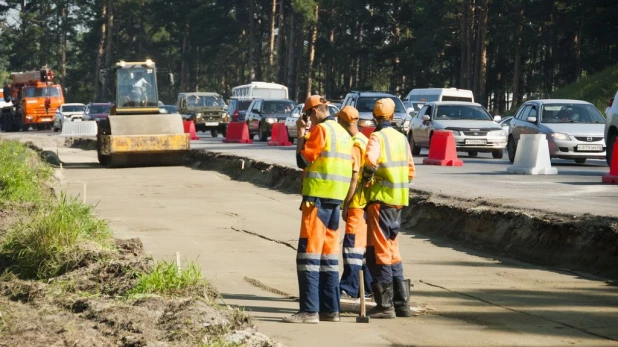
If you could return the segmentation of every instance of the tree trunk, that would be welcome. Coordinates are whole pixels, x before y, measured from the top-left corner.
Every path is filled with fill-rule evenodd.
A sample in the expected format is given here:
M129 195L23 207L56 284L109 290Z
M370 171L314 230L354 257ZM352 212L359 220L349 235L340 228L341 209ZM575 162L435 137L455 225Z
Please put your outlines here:
M306 97L313 95L312 88L312 80L313 64L315 56L315 44L317 39L318 19L319 9L317 3L314 9L314 17L315 21L312 25L311 35L309 43L308 61L307 68L306 93Z
M304 48L303 50L304 42L305 38L303 34L304 34L302 30L296 30L297 36L295 40L296 44L296 51L299 52L296 60L295 73L294 85L295 95L295 100L299 100L301 102L305 101L301 99L301 76ZM297 29L302 25L300 22ZM307 37L308 41L311 38ZM310 71L307 72L310 73Z
M329 50L327 60L325 76L325 94L330 98L335 98L335 73L334 69L335 63L335 57L334 53L335 45L335 32L334 28L331 28L329 34ZM334 18L334 10L331 10L331 19Z
M112 57L113 43L113 27L114 25L113 0L108 0L107 27L107 35L105 53L105 62L104 64L105 68L109 68L111 64ZM106 79L104 85L104 89L102 95L104 100L110 100L110 97L115 99L115 96L109 96L110 87L110 83L113 83L114 80Z
M101 20L101 30L97 52L95 74L95 79L98 83L95 83L95 89L93 98L95 102L101 101L101 94L102 86L100 82L103 82L99 78L104 56L104 48L106 36L107 22L106 23L107 15L107 8L108 4L106 2L102 2L102 8L100 20Z
M390 83L390 91L396 95L400 95L400 83L399 83L401 75L399 66L400 62L400 58L399 58L398 54L393 54L392 60L392 73ZM400 28L397 22L395 22L392 29L393 31L393 45L396 46L399 44L400 34ZM400 51L398 49L394 49L395 53Z
M513 91L513 95L511 105L511 109L516 108L519 103L520 95L519 91L522 72L521 65L522 46L523 24L523 16L524 12L521 9L517 27L516 40L516 46L514 62L514 68Z
M190 26L187 18L187 20L183 36L182 48L181 65L181 72L180 91L184 92L188 91L189 79L189 50L190 30Z
M60 64L61 68L61 85L64 89L66 86L66 77L67 71L66 67L67 63L67 13L66 4L63 4L61 10L61 33L61 60Z
M284 16L285 4L286 0L280 0L279 17L278 28L277 45L276 43L277 51L277 70L277 83L284 83L286 77L285 70L285 49L284 40L285 34Z
M269 76L271 79L274 78L274 68L275 68L274 64L275 34L275 26L277 6L277 0L272 0L272 4L270 22L270 34L269 57Z
M255 49L256 31L255 18L255 5L253 0L249 0L249 9L248 13L249 17L249 40L248 44L249 52L249 75L251 81L254 81L256 77L256 69L255 58L256 54Z
M479 44L477 53L478 69L477 87L478 95L481 104L487 106L486 84L487 62L487 44L486 40L487 32L487 22L488 0L481 0L479 16L478 34L479 36L478 40Z
M296 52L295 48L296 44L295 19L295 14L292 9L289 15L289 28L287 37L288 39L287 70L287 80L286 85L291 89L289 94L293 97L295 97L294 81L295 71Z

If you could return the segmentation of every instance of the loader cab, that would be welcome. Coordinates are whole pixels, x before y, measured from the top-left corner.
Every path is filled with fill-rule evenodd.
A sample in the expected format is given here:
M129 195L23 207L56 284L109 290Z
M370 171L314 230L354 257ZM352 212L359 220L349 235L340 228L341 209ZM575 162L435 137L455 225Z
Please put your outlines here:
M115 94L116 100L114 113L118 115L125 114L146 114L159 113L159 105L157 85L156 70L154 63L148 59L146 62L126 62L122 61L118 63L115 68Z

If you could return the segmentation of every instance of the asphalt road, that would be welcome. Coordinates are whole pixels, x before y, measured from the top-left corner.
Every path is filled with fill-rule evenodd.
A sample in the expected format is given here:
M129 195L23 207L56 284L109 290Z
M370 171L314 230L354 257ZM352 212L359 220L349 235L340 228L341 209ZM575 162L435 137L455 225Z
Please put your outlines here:
M491 257L450 243L430 239L405 230L400 241L406 277L413 280L412 301L434 309L427 314L406 319L373 320L368 324L356 324L353 316L344 317L340 323L321 323L317 325L298 325L279 323L280 318L296 311L298 304L267 288L296 296L295 247L300 223L299 196L279 193L244 182L236 182L221 174L182 167L103 169L96 162L95 152L57 147L55 134L43 132L25 135L44 149L56 151L66 164L60 175L63 189L73 195L82 194L84 183L87 187L87 203L96 204L96 212L108 221L119 238L139 237L144 243L146 250L157 259L174 260L177 251L183 260L200 263L204 275L214 283L223 294L222 303L240 306L253 316L261 331L292 346L520 346L618 346L618 291L616 285L588 276ZM596 173L608 171L604 165L566 166L561 171L573 171L550 177L532 177L495 173L505 170L508 162L481 158L466 160L463 168L423 166L416 157L419 174L414 186L426 189L437 186L447 194L459 190L472 197L494 194L499 199L496 189L480 190L488 185L503 186L497 181L532 182L518 190L517 197L524 201L545 201L542 196L527 196L532 186L542 195L557 194L558 187L598 186L616 196L616 187L598 185ZM220 138L193 142L194 148L201 146L212 150L232 152L274 162L293 160L293 148L267 148L263 145L229 145L220 143ZM603 207L603 200L588 198ZM575 186L563 182L581 182Z
M420 155L414 158L417 175L410 187L451 196L473 199L479 198L504 205L508 208L537 209L576 215L581 215L587 213L595 215L618 216L618 185L602 184L601 176L609 173L609 167L604 160L589 160L584 164L576 164L572 161L558 159L552 160L552 166L557 168L558 175L523 175L507 173L507 169L511 164L505 151L504 159L493 159L490 153L479 153L478 157L472 158L465 153L458 153L459 158L465 163L460 167L446 167L422 164L423 159L427 156L427 150L422 150ZM201 140L191 141L192 148L237 155L267 162L296 167L295 156L295 146L281 147L273 147L257 140L257 135L253 144L233 144L223 143L221 138L212 138L209 134L197 133Z

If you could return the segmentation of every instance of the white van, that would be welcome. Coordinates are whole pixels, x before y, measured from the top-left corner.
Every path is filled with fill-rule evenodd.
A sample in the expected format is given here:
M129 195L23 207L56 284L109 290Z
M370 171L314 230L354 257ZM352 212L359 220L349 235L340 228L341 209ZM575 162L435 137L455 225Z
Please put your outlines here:
M427 102L440 101L457 101L474 102L473 92L470 90L454 88L421 88L417 89L412 89L407 96L406 99L405 106L409 108L413 107L415 112L418 112Z
M233 87L231 98L244 99L260 98L267 99L288 99L288 88L284 85L273 83L254 81L249 84Z

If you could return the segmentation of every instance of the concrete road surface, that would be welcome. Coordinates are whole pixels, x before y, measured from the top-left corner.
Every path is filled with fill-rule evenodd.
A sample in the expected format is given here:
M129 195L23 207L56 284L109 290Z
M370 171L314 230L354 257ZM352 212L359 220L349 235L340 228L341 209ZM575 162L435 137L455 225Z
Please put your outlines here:
M59 155L65 163L62 186L71 194L80 195L86 182L88 203L95 204L97 213L110 222L119 238L139 237L145 243L145 249L157 259L172 260L179 251L183 260L199 262L203 272L222 292L224 304L241 306L254 317L260 331L291 346L607 346L618 346L618 286L583 275L538 267L502 259L493 259L476 252L450 244L429 239L406 230L400 240L406 277L413 279L412 301L433 308L427 314L404 319L373 320L368 324L355 323L354 316L346 316L338 323L321 322L317 325L285 324L278 320L297 311L298 303L284 296L298 296L295 267L295 248L300 226L299 196L283 194L236 181L215 172L194 170L184 167L160 168L103 169L97 165L94 151L60 148ZM503 191L508 187L525 187L533 195L545 185L556 186L544 191L548 194L564 193L567 187L601 189L595 184L582 183L597 179L586 172L599 173L607 168L596 164L577 169L578 175L563 175L560 180L482 173L479 168L491 168L489 172L503 171L505 164L493 164L494 160L476 159L476 165L468 161L464 169L419 167L418 187L435 186L439 181L428 178L439 175L449 182L458 177L468 183L452 186L452 190L464 188L474 182L455 172L476 172L477 181L486 179L487 192ZM287 149L270 149L288 157L293 153ZM561 200L580 197L564 195ZM609 190L602 195L612 196Z

